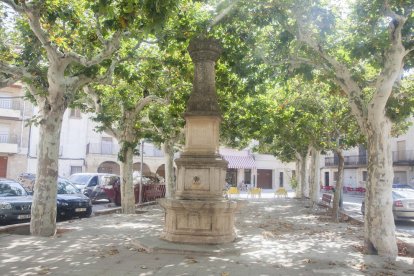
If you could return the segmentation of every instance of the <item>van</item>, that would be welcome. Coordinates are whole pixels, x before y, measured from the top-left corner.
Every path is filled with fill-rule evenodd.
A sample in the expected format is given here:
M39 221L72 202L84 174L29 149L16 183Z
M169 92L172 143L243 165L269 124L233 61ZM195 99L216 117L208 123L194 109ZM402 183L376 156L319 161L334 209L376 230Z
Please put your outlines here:
M120 181L120 177L118 175L105 173L77 173L70 176L69 179L72 182L87 196L94 202L98 200L107 200L112 202L114 197L114 186L119 185Z

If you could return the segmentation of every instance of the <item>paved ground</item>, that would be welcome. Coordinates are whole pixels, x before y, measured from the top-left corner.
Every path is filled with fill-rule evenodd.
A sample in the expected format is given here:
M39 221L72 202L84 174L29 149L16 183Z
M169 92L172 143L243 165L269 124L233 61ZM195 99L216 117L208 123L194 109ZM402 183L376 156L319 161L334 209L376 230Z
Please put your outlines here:
M20 235L0 234L0 275L148 275L330 275L414 275L414 258L400 257L392 261L376 256L364 256L360 251L362 244L362 227L351 223L331 223L323 214L323 210L309 208L308 203L293 198L277 199L265 195L262 199L249 199L249 203L237 216L236 227L239 238L232 244L219 247L172 244L173 253L146 252L141 242L157 241L163 226L163 211L157 205L144 207L141 214L131 215L112 214L60 223L58 234L53 238L42 238ZM414 243L413 237L407 237L408 241Z

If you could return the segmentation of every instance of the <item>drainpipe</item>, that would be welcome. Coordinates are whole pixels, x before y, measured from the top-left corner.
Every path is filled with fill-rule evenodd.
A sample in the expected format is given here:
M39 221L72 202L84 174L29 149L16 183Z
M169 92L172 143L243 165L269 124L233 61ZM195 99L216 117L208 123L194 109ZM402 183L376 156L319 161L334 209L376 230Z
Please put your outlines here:
M20 151L21 153L21 149L23 144L23 137L24 127L25 111L25 104L26 104L24 100L22 98L21 101L23 101L23 105L22 118L21 126L20 143Z

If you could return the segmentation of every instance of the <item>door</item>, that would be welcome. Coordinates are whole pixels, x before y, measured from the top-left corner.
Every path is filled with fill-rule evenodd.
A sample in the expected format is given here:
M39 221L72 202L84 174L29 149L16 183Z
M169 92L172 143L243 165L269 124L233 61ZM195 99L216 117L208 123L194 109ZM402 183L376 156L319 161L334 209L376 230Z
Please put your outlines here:
M329 186L330 182L329 184L329 172L325 172L325 186Z
M406 142L405 140L403 141L398 141L397 144L397 159L399 160L393 160L396 161L406 161Z
M7 176L7 169L8 157L6 157L2 156L4 157L0 157L0 177L2 177L6 178Z
M230 185L230 186L237 187L237 169L230 168L232 169L228 169L226 175L226 183Z
M407 172L405 171L395 171L394 174L393 184L407 184Z
M284 180L284 176L283 172L280 172L279 177L279 187L283 187L284 186L284 182L283 184Z
M257 172L257 186L258 188L267 189L272 189L272 170L260 169L258 169Z

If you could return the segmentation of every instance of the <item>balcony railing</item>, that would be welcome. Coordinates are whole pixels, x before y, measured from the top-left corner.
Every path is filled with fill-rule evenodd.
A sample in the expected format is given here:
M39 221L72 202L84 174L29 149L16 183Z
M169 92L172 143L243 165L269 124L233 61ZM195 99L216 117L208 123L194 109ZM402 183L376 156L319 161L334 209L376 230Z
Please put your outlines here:
M352 156L344 156L344 165L347 166L362 166L367 165L367 156L365 155L356 155ZM325 157L325 166L337 166L339 162L339 158L337 157Z
M396 164L414 164L414 150L406 150L404 151L395 151L392 153L393 161Z
M86 148L86 153L89 154L93 154L112 155L117 155L119 151L120 148L118 144L104 143L89 143ZM153 149L152 147L146 148L144 146L144 156L147 157L163 157L164 155L162 151L154 147ZM138 144L137 148L138 152L140 150L140 146Z
M393 161L394 165L398 165L403 164L411 165L414 164L414 150L408 150L404 151L393 151L392 154ZM368 157L364 155L357 155L353 156L344 156L345 166L362 166L367 165L367 163ZM340 160L336 157L325 157L325 166L337 166L339 161Z
M17 136L15 135L11 135L3 133L0 133L0 143L11 144L19 144L19 141Z
M22 110L22 99L16 98L0 98L0 108L7 109L18 110Z
M88 145L87 143L86 153L89 154L93 154L112 155L117 155L119 151L119 146L115 144L107 143L89 143Z

